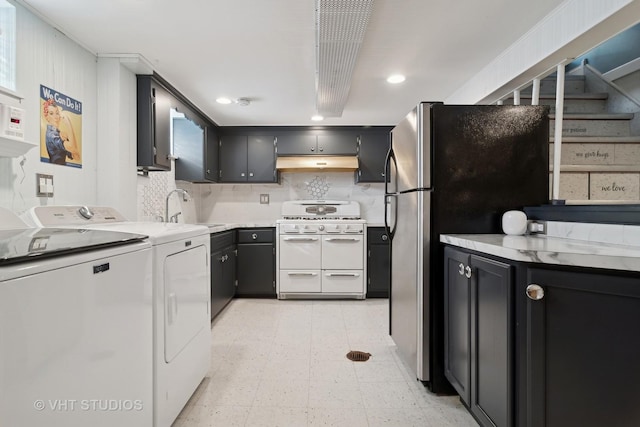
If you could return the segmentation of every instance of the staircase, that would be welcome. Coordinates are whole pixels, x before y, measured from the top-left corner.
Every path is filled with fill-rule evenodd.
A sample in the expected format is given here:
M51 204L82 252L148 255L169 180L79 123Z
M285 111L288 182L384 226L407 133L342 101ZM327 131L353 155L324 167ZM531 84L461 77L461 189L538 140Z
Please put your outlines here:
M619 94L595 77L587 75L580 68L580 75L570 74L565 75L565 86L560 184L560 193L553 198L563 199L572 204L584 203L590 204L605 203L639 203L640 197L640 132L634 130L640 114L634 114L639 108L624 99ZM550 171L553 167L553 147L555 128L556 77L552 76L541 80L539 105L551 105L550 124ZM522 92L520 97L522 105L531 104L531 89ZM512 100L505 100L504 104L512 103ZM600 90L600 92L590 91L590 88ZM550 176L550 190L552 181Z

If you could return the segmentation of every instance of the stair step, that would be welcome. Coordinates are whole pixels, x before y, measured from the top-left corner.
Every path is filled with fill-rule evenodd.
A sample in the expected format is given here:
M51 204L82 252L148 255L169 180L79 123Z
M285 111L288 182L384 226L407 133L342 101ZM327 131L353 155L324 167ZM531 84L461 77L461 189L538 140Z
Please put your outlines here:
M569 143L596 144L612 144L610 143L619 144L636 143L640 144L640 136L572 136L562 137L562 144ZM551 136L550 139L550 143L553 143L555 141L555 137Z
M607 93L602 97L603 94L595 94L598 96L582 96L591 94L575 94L578 96L570 95L564 96L563 110L565 114L602 114L607 113L606 107L607 105ZM556 99L555 95L549 95L547 96L541 96L539 100L539 105L545 105L550 106L550 114L555 114L555 109ZM520 101L521 105L530 105L532 100L530 96L523 96ZM507 98L502 105L508 105L513 103L513 98Z
M573 113L566 113L562 115L564 120L630 120L634 118L634 113L609 113L595 114ZM550 114L549 117L551 120L555 120L555 114Z
M572 94L565 94L564 97L565 100L607 100L609 96L608 93L574 93ZM556 94L541 94L539 95L539 99L543 99L556 100ZM530 100L533 96L530 94L521 94L521 100L526 99ZM504 100L513 100L512 96Z
M565 79L564 84L565 94L574 93L585 93L585 76L581 75L565 75ZM555 94L556 90L556 76L544 78L540 82L540 94ZM528 93L532 93L532 85L523 90L523 92Z
M564 119L562 125L562 135L567 137L571 136L588 137L626 137L631 135L630 124L630 120L621 120L615 119L611 120L605 119L596 120L578 119ZM555 135L555 120L551 119L549 129L550 137Z

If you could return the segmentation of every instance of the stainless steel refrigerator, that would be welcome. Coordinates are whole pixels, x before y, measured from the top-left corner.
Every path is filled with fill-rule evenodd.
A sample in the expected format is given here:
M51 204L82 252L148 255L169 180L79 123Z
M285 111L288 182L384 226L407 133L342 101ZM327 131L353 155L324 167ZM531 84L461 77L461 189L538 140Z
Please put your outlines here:
M501 233L501 216L505 211L548 203L549 194L549 133L548 106L465 106L426 102L418 104L391 132L391 143L386 165L389 181L385 187L385 223L391 246L390 333L404 362L415 372L417 378L433 391L445 393L453 390L444 376L444 344L443 249L439 241L439 234L462 233Z

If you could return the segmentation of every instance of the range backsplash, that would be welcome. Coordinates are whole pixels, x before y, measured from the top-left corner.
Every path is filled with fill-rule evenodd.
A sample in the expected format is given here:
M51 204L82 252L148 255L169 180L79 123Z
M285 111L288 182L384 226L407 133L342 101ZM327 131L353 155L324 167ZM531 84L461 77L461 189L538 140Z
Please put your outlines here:
M354 184L353 172L315 172L313 173L281 173L280 184L194 184L178 181L177 186L188 190L194 197L196 205L197 222L210 223L249 223L272 222L280 218L282 203L289 200L312 199L351 200L360 202L362 217L372 224L382 224L384 220L384 183ZM260 204L260 194L269 194L269 204Z

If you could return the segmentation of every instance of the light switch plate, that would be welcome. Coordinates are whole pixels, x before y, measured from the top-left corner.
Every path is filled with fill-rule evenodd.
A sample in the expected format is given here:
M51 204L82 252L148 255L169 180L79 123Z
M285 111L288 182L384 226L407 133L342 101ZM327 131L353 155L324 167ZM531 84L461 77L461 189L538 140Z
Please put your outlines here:
M260 204L269 204L269 194L260 194Z
M53 197L54 193L53 179L53 175L36 173L36 197Z

